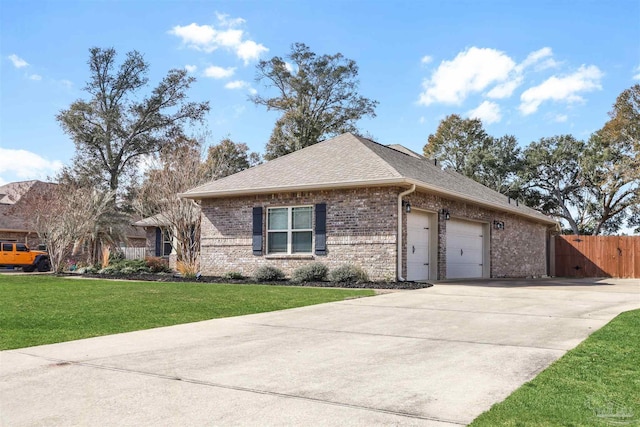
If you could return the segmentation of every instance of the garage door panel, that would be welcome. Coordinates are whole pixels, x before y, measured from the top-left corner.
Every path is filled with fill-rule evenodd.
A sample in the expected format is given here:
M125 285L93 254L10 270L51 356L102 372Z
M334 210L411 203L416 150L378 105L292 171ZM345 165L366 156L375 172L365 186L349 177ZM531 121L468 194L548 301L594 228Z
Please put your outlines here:
M447 224L447 278L480 278L483 274L483 259L484 253L482 232L483 234L483 224L459 220L450 220Z

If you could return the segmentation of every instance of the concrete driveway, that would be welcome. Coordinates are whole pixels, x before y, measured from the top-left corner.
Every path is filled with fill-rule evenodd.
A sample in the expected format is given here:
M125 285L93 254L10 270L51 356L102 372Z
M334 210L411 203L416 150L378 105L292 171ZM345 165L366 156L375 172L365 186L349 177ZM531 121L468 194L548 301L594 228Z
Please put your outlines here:
M621 312L640 307L640 280L568 281L541 280L537 281L494 281L438 284L430 289L401 292L277 312L208 321L31 348L0 352L0 422L1 426L48 425L412 425L443 426L464 425L505 397Z

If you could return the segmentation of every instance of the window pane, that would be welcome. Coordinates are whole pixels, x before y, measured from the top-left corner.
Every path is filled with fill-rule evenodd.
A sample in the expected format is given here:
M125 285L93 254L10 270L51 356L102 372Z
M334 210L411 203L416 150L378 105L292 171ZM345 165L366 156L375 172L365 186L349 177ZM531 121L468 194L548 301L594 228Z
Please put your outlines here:
M8 252L12 251L13 247L12 249L12 244L8 244L7 243L3 244L3 251L10 251Z
M287 230L288 226L288 208L277 208L275 209L268 209L268 230Z
M19 244L16 244L16 251L25 252L27 251L27 249L26 245L17 243Z
M312 207L299 207L297 208L292 208L292 223L293 221L292 229L312 229Z
M303 232L292 232L292 253L308 253L312 252L312 231L307 231Z
M287 232L270 232L268 235L268 253L287 253Z
M172 251L172 247L171 243L169 243L165 242L163 246L164 246L163 251L163 256L168 256L170 255Z

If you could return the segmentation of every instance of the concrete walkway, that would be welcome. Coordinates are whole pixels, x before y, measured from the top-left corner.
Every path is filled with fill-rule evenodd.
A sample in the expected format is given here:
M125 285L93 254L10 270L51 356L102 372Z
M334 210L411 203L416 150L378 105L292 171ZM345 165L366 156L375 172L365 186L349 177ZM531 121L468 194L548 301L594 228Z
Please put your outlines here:
M640 307L640 280L508 281L501 280L476 283L448 283L421 290L401 292L277 312L208 321L30 348L0 352L0 426L48 425L382 425L414 425L441 426L464 425L505 397L621 312Z

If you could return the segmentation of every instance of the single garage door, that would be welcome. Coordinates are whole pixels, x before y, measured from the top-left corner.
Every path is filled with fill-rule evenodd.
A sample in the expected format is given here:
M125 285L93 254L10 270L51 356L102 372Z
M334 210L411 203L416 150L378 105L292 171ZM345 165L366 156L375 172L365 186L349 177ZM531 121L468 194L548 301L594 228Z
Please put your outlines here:
M447 279L460 278L479 278L483 277L483 224L474 222L452 219L447 222L446 229L446 262L447 266L446 275Z

